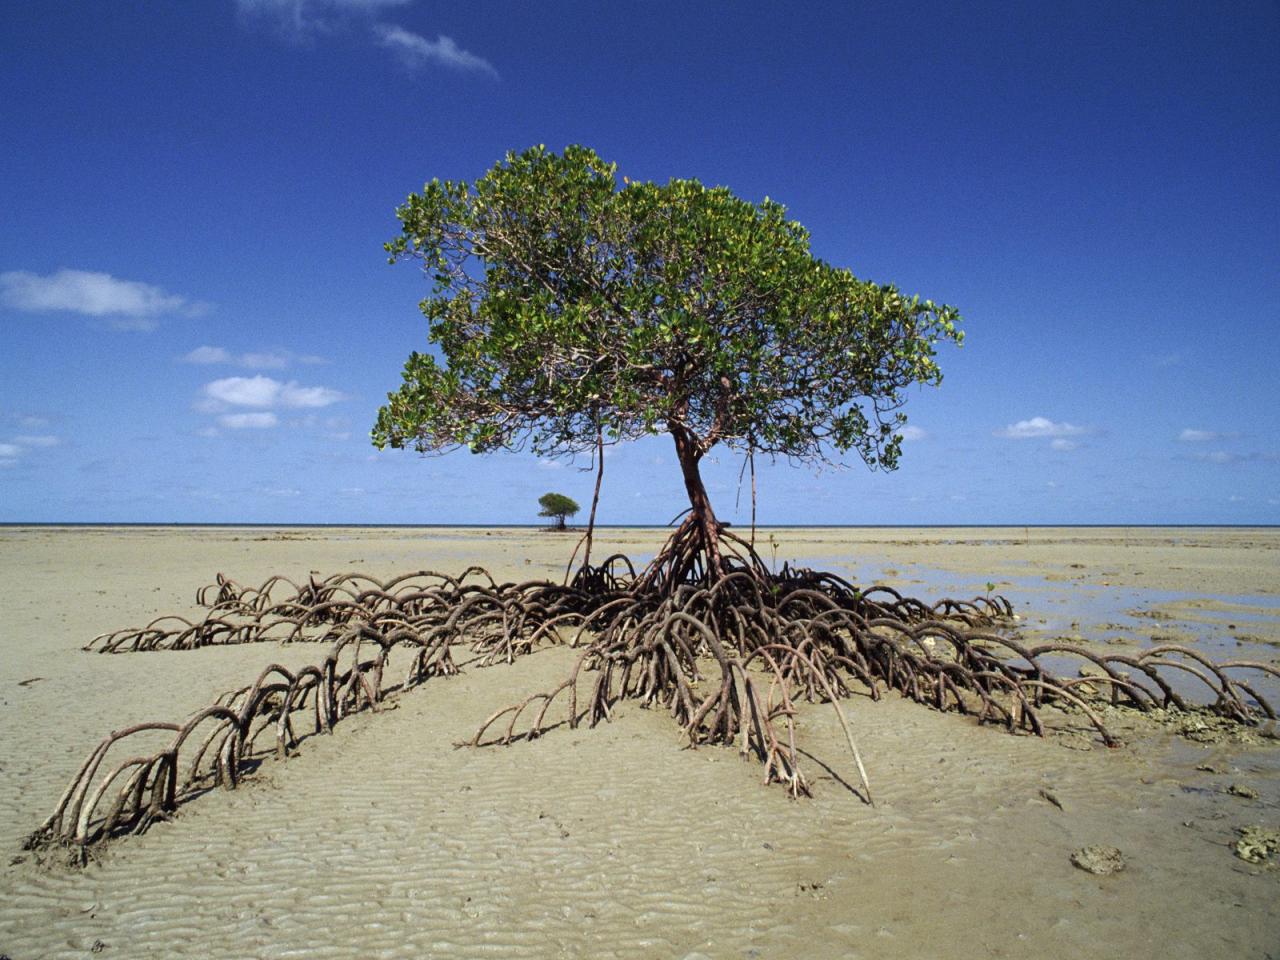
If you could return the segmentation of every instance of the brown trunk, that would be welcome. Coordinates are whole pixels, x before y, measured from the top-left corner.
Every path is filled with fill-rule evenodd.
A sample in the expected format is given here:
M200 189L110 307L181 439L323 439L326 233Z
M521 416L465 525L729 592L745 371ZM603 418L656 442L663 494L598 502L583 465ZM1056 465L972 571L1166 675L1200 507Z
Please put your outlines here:
M604 457L602 428L597 421L597 438L595 454L597 461L597 473L589 519L588 529L585 535L585 546L583 558L583 567L589 566L589 562L598 503L600 495L603 473L603 461Z
M711 580L718 579L722 569L719 541L718 523L700 476L699 465L701 454L694 439L688 432L674 427L671 432L675 441L676 450L691 507L693 523L697 526L700 538L706 551L707 573Z

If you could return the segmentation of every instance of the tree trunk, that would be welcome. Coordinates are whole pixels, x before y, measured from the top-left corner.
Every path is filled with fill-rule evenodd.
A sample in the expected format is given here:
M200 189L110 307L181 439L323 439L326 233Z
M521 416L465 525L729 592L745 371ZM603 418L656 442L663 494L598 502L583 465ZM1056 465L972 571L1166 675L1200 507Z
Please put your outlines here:
M564 514L557 515L558 525L557 529L562 531L566 529L566 520Z
M719 545L719 526L708 496L700 476L699 463L702 455L697 449L696 441L688 432L674 427L672 432L683 477L690 503L693 522L696 526L705 554L708 578L713 581L718 579L722 569Z

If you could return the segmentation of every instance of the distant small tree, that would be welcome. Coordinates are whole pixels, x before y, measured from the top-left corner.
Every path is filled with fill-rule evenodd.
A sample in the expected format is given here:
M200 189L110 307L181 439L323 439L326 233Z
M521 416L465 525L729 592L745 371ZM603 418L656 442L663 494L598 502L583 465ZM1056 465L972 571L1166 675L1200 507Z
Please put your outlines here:
M560 493L549 492L540 497L538 502L542 508L538 515L545 517L552 517L557 519L557 529L565 529L565 517L577 514L580 509L579 505L572 499Z

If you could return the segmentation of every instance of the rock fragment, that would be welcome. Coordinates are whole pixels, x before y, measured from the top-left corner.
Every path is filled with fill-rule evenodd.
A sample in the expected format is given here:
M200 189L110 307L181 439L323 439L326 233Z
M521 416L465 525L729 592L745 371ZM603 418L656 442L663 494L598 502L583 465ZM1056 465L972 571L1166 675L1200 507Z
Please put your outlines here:
M1073 865L1080 869L1092 874L1100 876L1108 876L1123 870L1127 865L1120 850L1114 847L1099 845L1091 845L1075 851L1070 858Z

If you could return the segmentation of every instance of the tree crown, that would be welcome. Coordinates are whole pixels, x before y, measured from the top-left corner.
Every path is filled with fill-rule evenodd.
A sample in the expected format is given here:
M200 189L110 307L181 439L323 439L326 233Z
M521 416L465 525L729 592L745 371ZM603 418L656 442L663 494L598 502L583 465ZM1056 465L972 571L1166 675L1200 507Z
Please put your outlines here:
M540 497L538 502L542 509L538 515L548 517L557 517L572 516L579 512L580 508L576 502L567 496L559 493L549 492Z
M870 467L897 465L905 388L942 379L934 354L938 341L961 341L956 310L860 279L811 255L808 233L769 198L757 205L693 180L617 184L616 167L576 145L557 155L540 146L508 157L474 183L433 180L398 209L402 233L386 245L392 263L406 256L421 260L434 288L420 305L444 362L415 351L406 363L402 385L381 409L372 436L375 445L439 451L465 445L475 452L529 446L540 456L561 456L589 449L598 439L613 443L669 430L701 455L716 444L808 462L830 461L830 452L855 451Z

